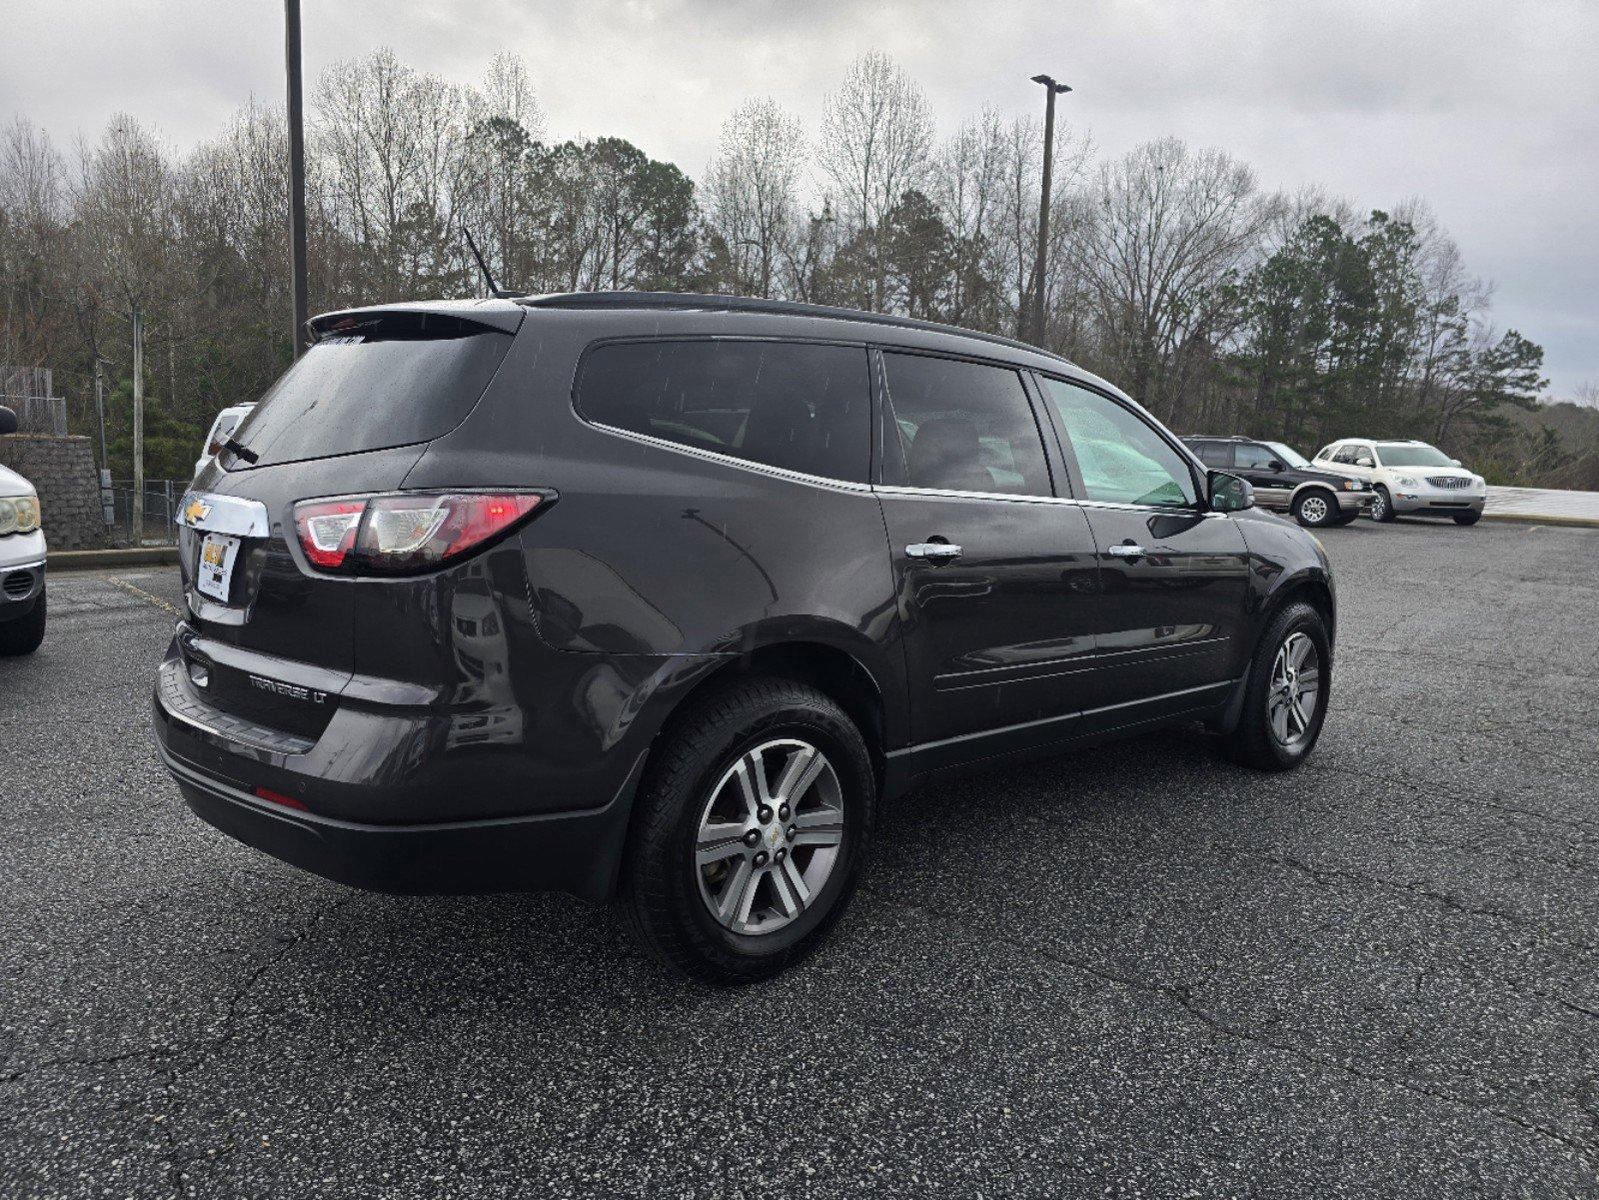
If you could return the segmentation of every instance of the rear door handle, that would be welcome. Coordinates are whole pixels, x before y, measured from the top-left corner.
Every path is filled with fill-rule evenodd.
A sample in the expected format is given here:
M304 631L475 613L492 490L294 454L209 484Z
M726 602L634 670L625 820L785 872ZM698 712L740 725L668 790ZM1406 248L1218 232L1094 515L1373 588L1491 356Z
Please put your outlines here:
M1106 552L1111 556L1121 558L1134 558L1146 556L1148 552L1143 546L1132 544L1119 544L1106 547Z
M958 558L962 552L961 546L942 542L925 542L906 545L906 553L909 557L936 561L948 561Z

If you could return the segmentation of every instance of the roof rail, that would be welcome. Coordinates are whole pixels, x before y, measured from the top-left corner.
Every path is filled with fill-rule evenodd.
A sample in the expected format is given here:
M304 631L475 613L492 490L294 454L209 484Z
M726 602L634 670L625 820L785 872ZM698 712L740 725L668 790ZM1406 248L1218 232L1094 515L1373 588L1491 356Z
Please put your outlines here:
M756 297L708 294L661 292L597 291L518 296L513 302L529 307L568 308L641 308L728 311L819 317L956 335L1019 349L1071 365L1065 357L1016 339L942 323L901 316L872 313L854 309Z

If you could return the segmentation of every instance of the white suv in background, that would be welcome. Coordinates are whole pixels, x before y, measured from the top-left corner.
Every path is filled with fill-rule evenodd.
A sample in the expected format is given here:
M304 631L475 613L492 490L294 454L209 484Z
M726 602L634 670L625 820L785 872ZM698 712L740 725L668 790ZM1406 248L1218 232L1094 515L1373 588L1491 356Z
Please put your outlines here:
M45 572L46 547L37 492L28 479L0 465L0 657L29 654L42 643L46 621ZM10 408L0 407L0 436L15 432L18 421Z
M1336 441L1316 453L1315 462L1369 481L1377 493L1369 512L1376 521L1393 521L1398 514L1450 516L1460 525L1473 525L1480 519L1486 499L1485 479L1464 468L1461 463L1428 444L1417 440L1400 441L1353 438Z

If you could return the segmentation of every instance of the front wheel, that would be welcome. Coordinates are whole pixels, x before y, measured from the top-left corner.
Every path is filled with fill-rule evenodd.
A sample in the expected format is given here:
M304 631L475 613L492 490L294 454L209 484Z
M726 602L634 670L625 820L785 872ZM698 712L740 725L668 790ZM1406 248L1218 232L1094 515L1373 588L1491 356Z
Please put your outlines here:
M38 648L44 638L47 619L47 595L42 589L30 613L23 617L0 623L0 656L20 656L30 654Z
M1314 748L1324 723L1330 692L1330 649L1325 622L1317 608L1302 602L1292 602L1274 618L1258 646L1250 667L1239 725L1226 737L1225 748L1234 761L1263 770L1280 771L1297 767Z
M740 680L698 701L666 730L645 774L624 868L623 915L636 940L655 957L684 975L716 985L747 984L774 975L812 951L842 914L853 893L875 820L876 787L868 752L858 729L833 701L810 687L781 678Z
M1296 520L1303 526L1314 528L1324 527L1337 521L1338 509L1336 499L1321 489L1312 489L1301 494L1293 503L1292 513Z
M1456 524L1463 526L1470 526L1476 524L1481 518L1482 514L1478 511L1465 511L1452 514Z
M1375 490L1375 497L1370 507L1370 515L1375 521L1386 523L1394 522L1396 515L1390 494L1385 487L1379 486Z

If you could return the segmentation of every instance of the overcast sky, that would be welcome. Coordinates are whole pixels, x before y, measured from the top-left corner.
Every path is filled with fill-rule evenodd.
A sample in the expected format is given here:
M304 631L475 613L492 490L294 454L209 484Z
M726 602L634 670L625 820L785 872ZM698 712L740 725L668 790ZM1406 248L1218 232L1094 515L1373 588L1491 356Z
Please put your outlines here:
M926 88L944 133L987 104L1011 113L1041 108L1042 92L1027 77L1045 70L1075 86L1060 111L1109 156L1164 133L1224 149L1253 165L1265 187L1290 189L1315 183L1369 208L1424 197L1462 245L1469 268L1496 283L1495 320L1544 344L1554 391L1566 394L1599 371L1599 0L1022 0L1008 4L953 0L304 0L307 78L332 61L388 44L409 64L461 81L477 80L493 53L508 48L525 57L553 137L615 134L699 177L725 115L746 96L770 94L817 128L823 97L855 55L872 48L893 54ZM277 102L282 90L282 5L272 0L0 0L0 121L25 113L65 142L79 131L96 137L112 112L126 109L181 149L222 129L231 111L254 95Z

